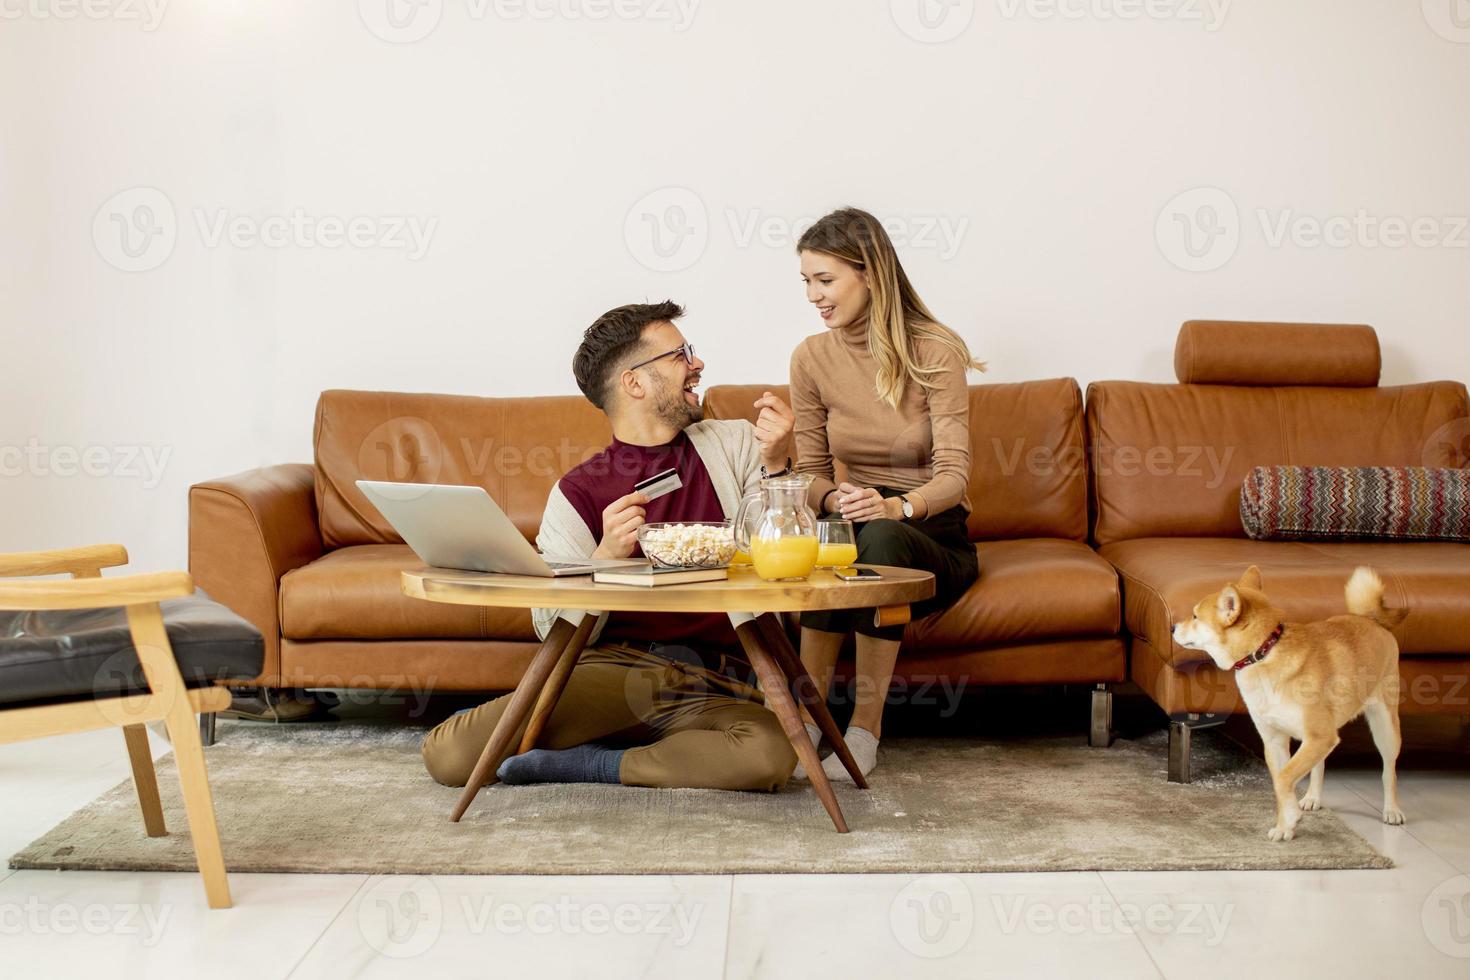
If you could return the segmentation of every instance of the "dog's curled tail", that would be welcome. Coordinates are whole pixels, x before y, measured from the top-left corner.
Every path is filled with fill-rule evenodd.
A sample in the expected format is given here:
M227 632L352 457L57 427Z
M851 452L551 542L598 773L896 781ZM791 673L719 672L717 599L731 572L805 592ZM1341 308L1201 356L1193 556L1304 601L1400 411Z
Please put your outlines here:
M1370 618L1386 629L1392 630L1402 622L1408 613L1407 608L1389 609L1382 603L1385 587L1379 575L1372 568L1361 566L1354 571L1345 588L1347 608L1351 614Z

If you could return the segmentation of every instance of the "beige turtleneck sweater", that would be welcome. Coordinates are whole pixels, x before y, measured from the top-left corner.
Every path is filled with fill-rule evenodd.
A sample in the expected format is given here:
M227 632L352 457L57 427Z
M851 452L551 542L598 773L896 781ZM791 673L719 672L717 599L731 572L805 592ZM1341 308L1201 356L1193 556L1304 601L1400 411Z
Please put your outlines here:
M941 387L931 391L909 381L896 411L877 396L876 384L877 367L866 347L867 323L835 329L805 339L793 353L790 369L790 391L795 418L796 470L815 476L808 498L811 506L820 513L822 499L835 488L833 458L839 459L847 466L849 483L866 487L889 487L921 497L930 516L960 504L969 512L967 491L970 468L969 401L966 366L956 354L932 341L918 341L914 352L920 365L942 364Z

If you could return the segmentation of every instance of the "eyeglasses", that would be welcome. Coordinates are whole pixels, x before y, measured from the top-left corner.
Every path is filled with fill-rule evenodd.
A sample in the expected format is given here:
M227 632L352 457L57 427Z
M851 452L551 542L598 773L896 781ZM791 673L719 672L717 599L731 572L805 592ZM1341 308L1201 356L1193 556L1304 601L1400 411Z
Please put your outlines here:
M631 366L626 370L634 370L675 354L682 354L687 364L692 367L695 359L695 351L693 345L687 342L679 347L647 359Z

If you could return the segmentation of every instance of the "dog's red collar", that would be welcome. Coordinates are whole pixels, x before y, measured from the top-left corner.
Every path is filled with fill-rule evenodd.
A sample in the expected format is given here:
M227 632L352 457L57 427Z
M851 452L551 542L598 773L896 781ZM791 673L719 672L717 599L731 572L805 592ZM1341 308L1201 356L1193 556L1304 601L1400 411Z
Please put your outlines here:
M1272 632L1255 651L1237 662L1232 667L1232 671L1238 671L1265 658L1281 638L1284 631L1284 623L1279 623Z

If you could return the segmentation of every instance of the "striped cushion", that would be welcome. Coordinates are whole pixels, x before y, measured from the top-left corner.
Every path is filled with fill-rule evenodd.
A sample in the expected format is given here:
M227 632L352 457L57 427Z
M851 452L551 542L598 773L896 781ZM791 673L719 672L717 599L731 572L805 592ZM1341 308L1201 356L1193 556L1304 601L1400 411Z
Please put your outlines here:
M1255 539L1351 539L1442 540L1470 542L1470 470L1393 467L1364 467L1348 468L1276 466L1254 468L1244 481L1241 494L1240 517L1248 537Z

